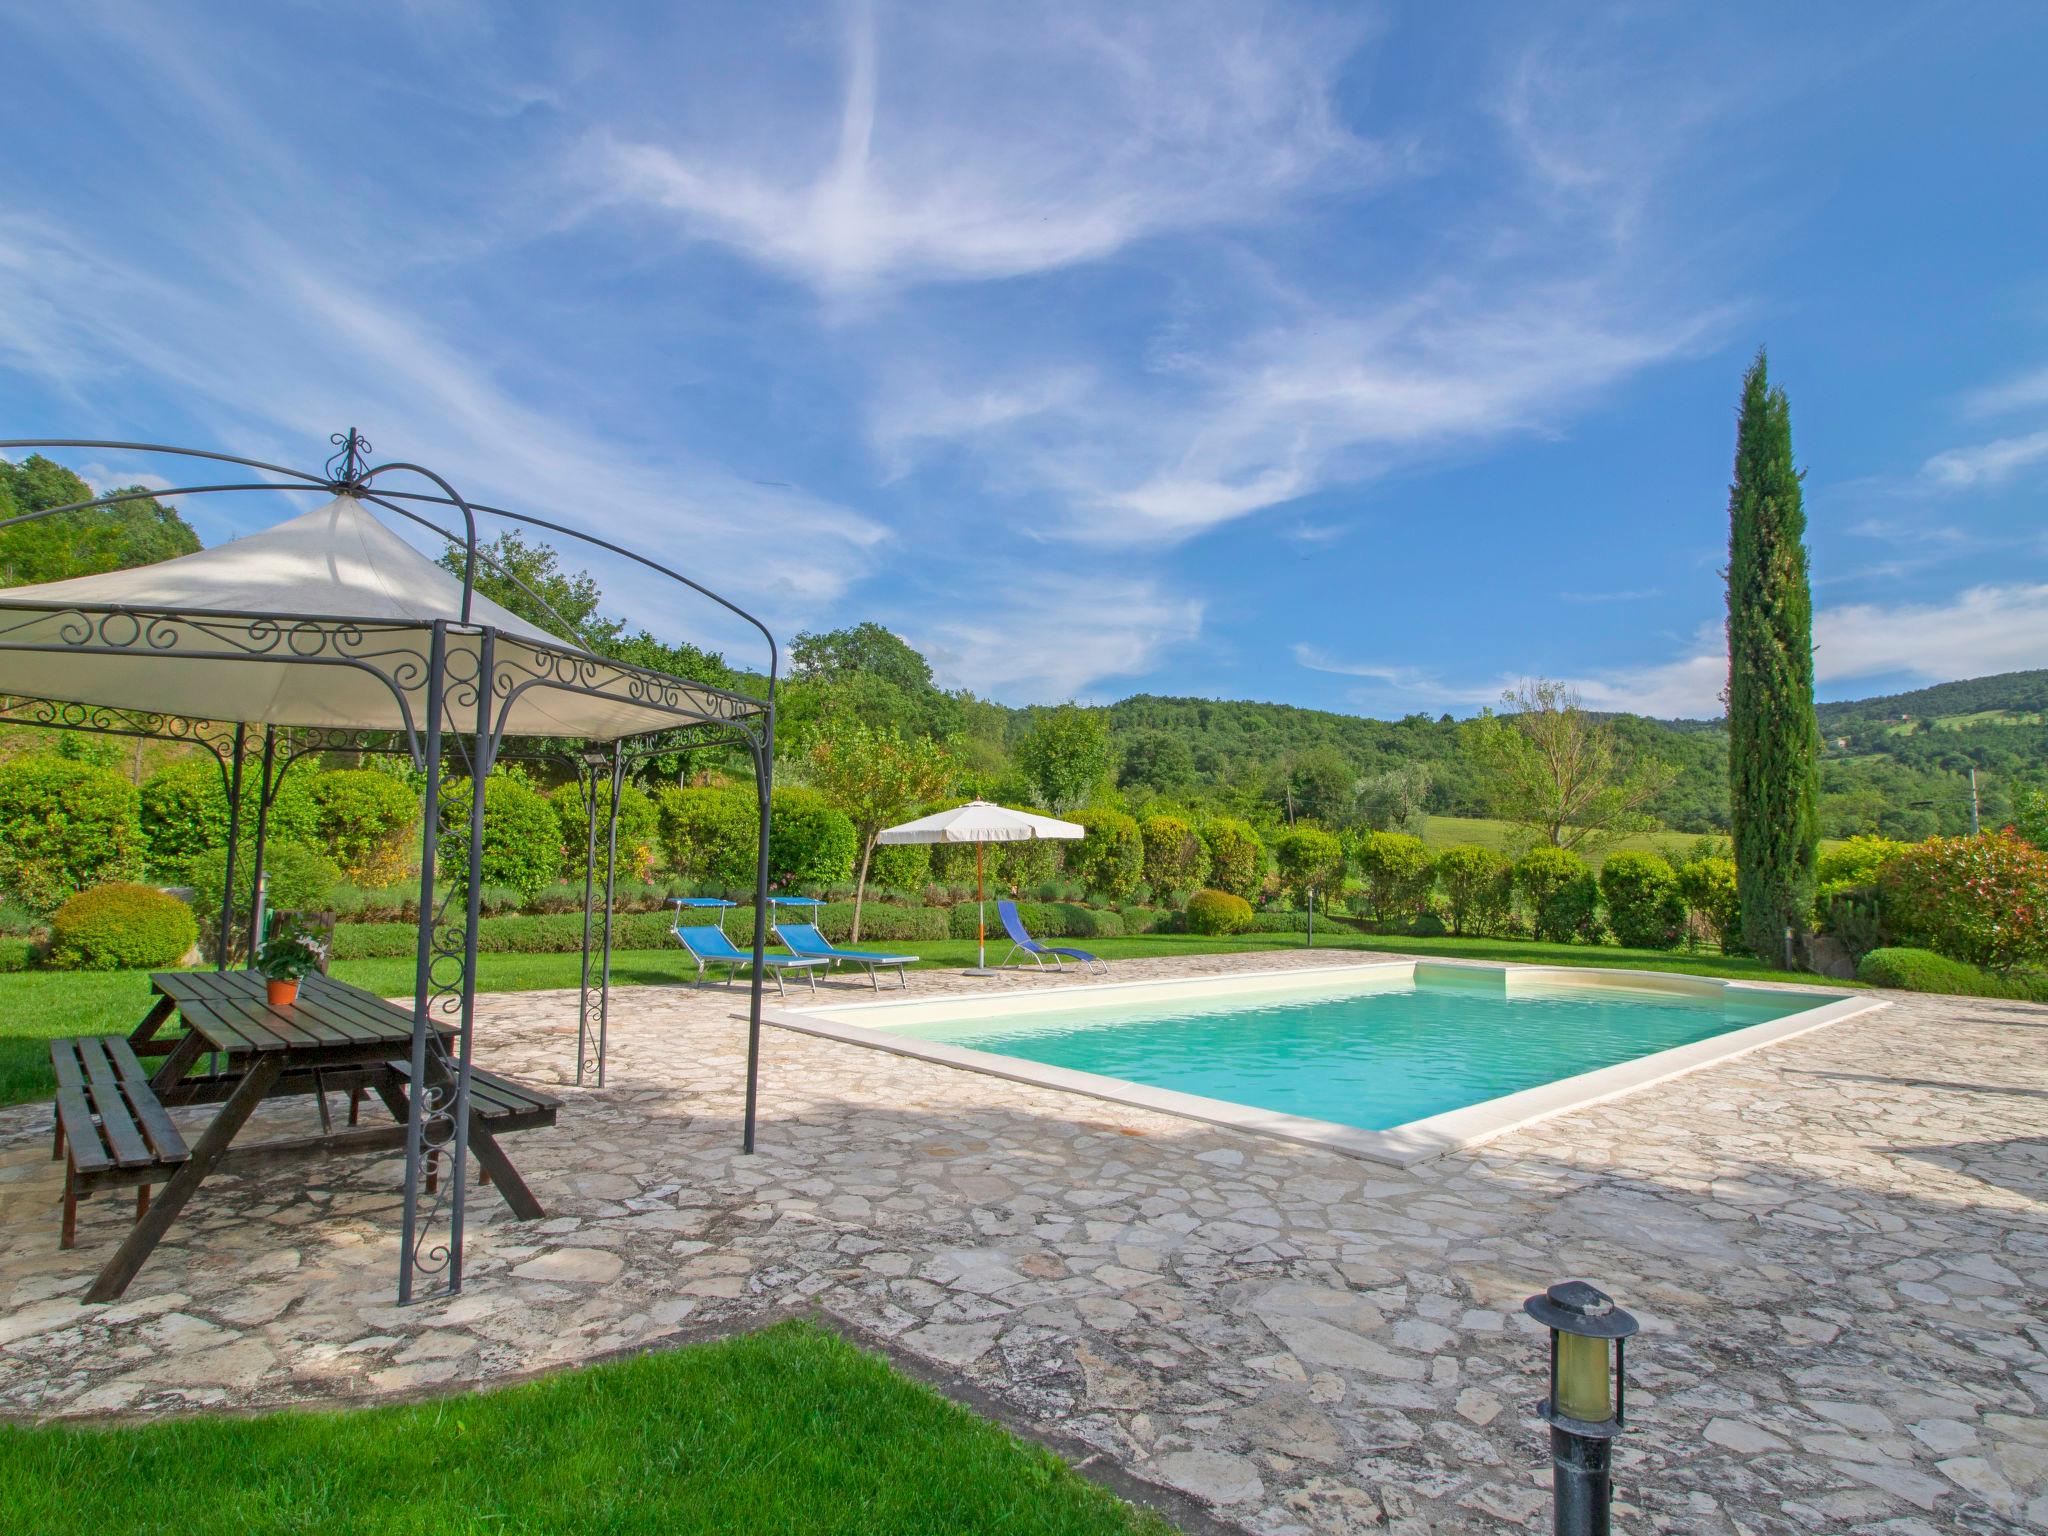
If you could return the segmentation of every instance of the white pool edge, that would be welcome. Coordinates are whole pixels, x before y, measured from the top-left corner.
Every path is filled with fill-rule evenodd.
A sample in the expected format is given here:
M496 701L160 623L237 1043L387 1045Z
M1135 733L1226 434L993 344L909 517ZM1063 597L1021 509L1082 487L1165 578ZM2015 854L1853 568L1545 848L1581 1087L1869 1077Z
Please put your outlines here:
M1260 1135L1316 1146L1349 1156L1402 1166L1478 1145L1531 1123L1602 1102L1888 1006L1881 998L1849 995L1775 1019L1384 1130L1367 1130L932 1041L914 1039L826 1015L965 1009L969 1012L1016 1012L1020 994L1005 992L841 1003L763 1010L764 1023L832 1040ZM1204 984L1282 979L1325 982L1354 974L1376 980L1414 971L1418 961L1398 961L1065 986L1022 996L1055 1007L1094 1006L1107 993L1151 989L1165 997L1193 987L1203 996L1239 988ZM1423 961L1472 971L1501 973L1504 987L1518 979L1646 990L1769 993L1775 989L1674 973L1521 965L1495 966Z

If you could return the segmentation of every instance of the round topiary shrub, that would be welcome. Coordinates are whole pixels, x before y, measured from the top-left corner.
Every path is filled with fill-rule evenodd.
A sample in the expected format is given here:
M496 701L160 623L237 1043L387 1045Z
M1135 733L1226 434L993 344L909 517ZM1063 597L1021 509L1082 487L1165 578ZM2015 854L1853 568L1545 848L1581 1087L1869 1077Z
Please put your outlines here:
M1189 898L1183 914L1188 932L1212 936L1231 935L1248 931L1254 922L1253 908L1241 897L1214 888L1195 891Z
M561 825L553 805L521 778L495 772L487 778L484 790L484 822L480 869L482 885L512 887L528 900L560 877L564 853ZM437 861L441 878L456 882L465 878L468 865L468 820L474 792L471 779L451 779L442 789L443 812Z
M341 883L341 871L323 851L301 843L268 844L265 851L266 902L269 909L325 910L335 887ZM186 881L193 888L192 909L201 922L211 927L219 915L227 855L225 848L211 849L193 859L186 872ZM234 904L238 918L245 918L253 895L253 849L243 848L236 859Z
M754 792L730 788L693 786L663 789L657 801L658 834L670 867L688 880L730 890L753 885L757 820Z
M1076 813L1070 819L1085 827L1084 839L1066 844L1063 857L1066 871L1081 882L1090 894L1113 902L1126 899L1137 889L1143 874L1143 842L1135 819L1116 810L1089 810Z
M858 837L851 820L816 791L799 787L775 788L772 793L769 850L770 882L780 890L800 890L830 885L850 878L858 850ZM748 879L752 878L752 858L748 860Z
M1420 838L1410 834L1367 830L1355 839L1351 859L1362 880L1365 908L1375 924L1386 925L1412 918L1424 909L1436 880L1435 861Z
M1208 847L1190 822L1179 816L1158 814L1145 818L1139 825L1142 854L1142 879L1161 900L1173 893L1194 890L1209 873L1210 858Z
M1264 868L1265 849L1255 830L1247 822L1231 817L1213 817L1201 824L1200 835L1210 856L1209 879L1212 887L1248 899L1257 891Z
M646 881L653 872L659 833L658 816L654 800L635 785L622 784L618 810L617 844L619 859L618 881ZM580 885L590 847L589 801L581 782L570 782L557 787L547 796L557 815L564 852L563 872L570 881ZM597 799L596 840L596 879L602 884L609 844L609 786L600 784Z
M1499 934L1512 926L1513 866L1508 856L1499 850L1477 845L1460 845L1443 850L1436 858L1436 873L1443 892L1451 932L1457 936Z
M227 777L213 757L194 755L168 763L144 780L139 791L139 821L148 867L154 878L175 880L197 854L226 844L229 824ZM306 764L287 771L276 787L266 825L266 840L271 843L312 841L316 834L317 808L308 787L319 778ZM245 763L241 784L239 832L245 849L252 846L259 814L261 761L253 757Z
M1514 878L1528 908L1536 939L1555 943L1590 942L1597 938L1599 889L1595 877L1583 858L1569 850L1543 845L1524 855L1515 865Z
M49 911L76 892L103 881L121 879L140 872L141 856L136 789L119 775L87 764L51 756L30 756L0 766L0 885L37 912Z
M1608 920L1618 942L1628 948L1675 949L1684 937L1685 907L1679 893L1677 876L1669 862L1657 853L1625 850L1609 855L1599 874L1599 887L1607 905Z
M51 918L52 940L44 963L53 968L71 970L155 969L176 964L196 945L198 933L192 910L181 900L148 886L119 882L97 886L71 897L58 908Z

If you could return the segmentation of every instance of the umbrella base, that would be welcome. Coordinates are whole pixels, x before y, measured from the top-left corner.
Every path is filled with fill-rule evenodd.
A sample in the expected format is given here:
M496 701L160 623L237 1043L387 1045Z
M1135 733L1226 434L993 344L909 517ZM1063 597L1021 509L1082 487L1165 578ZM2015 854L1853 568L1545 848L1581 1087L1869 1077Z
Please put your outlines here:
M993 977L1001 974L1000 969L985 967L975 967L962 970L961 975L973 977Z

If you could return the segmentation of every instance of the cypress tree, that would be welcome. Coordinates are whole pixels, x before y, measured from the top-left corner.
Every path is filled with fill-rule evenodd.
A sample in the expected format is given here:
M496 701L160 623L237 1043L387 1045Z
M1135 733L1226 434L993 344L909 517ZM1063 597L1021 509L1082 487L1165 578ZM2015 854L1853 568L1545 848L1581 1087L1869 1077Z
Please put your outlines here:
M1813 694L1812 616L1800 472L1794 468L1787 396L1769 385L1765 353L1760 349L1744 380L1731 493L1727 631L1730 665L1728 704L1730 797L1743 944L1759 956L1778 956L1787 926L1803 932L1808 924L1818 843L1818 765L1820 741Z

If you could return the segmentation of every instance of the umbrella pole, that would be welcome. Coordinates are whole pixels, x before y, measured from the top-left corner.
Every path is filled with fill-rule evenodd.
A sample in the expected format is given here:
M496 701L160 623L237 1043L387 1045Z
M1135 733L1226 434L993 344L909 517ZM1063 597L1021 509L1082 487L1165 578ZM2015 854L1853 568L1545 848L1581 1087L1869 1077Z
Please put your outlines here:
M978 943L977 966L964 974L978 976L986 976L996 974L986 966L986 929L985 918L984 843L976 841L978 929Z

